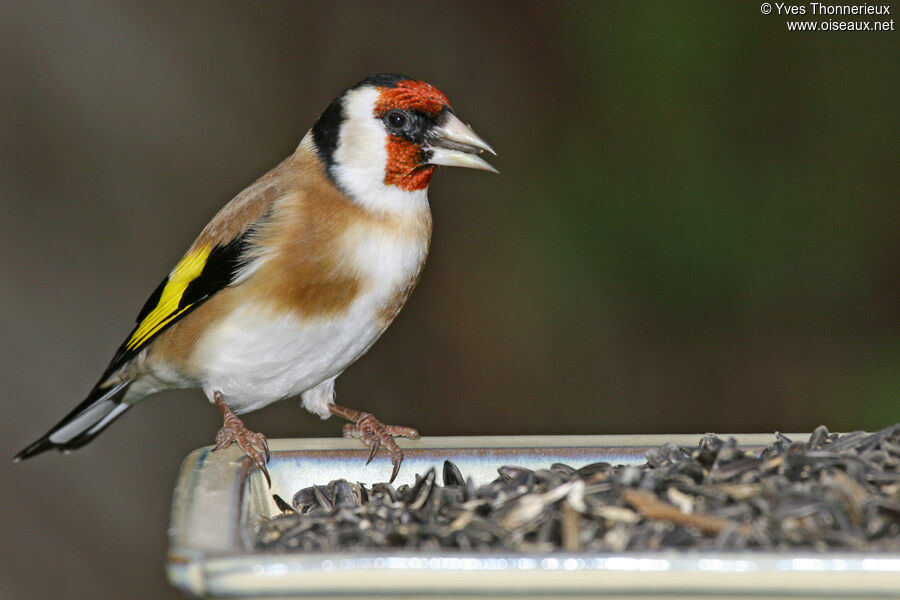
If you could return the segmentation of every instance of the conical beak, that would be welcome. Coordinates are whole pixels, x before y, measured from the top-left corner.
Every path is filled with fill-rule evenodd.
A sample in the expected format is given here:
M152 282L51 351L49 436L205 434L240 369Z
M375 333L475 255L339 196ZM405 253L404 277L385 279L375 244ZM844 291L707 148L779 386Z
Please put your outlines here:
M438 116L436 125L429 137L426 150L431 153L426 163L434 165L465 167L500 173L494 167L478 156L484 150L496 156L495 151L467 125L460 120L455 114L446 109Z

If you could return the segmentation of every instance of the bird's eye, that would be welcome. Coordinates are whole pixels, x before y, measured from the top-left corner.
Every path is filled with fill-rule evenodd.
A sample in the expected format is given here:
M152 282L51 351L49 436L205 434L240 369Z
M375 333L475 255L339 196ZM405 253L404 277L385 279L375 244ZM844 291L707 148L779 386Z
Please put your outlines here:
M388 122L391 127L398 129L402 128L406 123L406 117L403 113L399 112L391 112L388 116Z

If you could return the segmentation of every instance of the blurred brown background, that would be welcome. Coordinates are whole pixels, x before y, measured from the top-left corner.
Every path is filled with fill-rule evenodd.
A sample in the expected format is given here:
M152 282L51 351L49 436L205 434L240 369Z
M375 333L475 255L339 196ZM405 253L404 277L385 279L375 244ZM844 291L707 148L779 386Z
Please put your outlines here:
M383 339L337 385L342 403L374 412L388 422L415 425L426 435L747 431L878 428L900 419L900 218L898 190L898 58L896 33L788 33L782 17L761 15L758 2L724 3L143 3L90 1L78 3L4 2L0 8L3 155L0 161L0 432L9 458L80 402L128 330L145 299L218 207L290 152L332 98L368 73L398 72L426 79L447 93L458 113L499 150L500 177L460 170L440 172L430 189L436 229L428 268L409 305ZM0 598L175 598L162 573L169 498L180 461L191 449L211 442L221 417L196 391L165 394L148 401L83 450L71 456L46 455L17 466L2 460ZM248 416L247 425L272 437L339 436L341 422L317 420L289 400Z

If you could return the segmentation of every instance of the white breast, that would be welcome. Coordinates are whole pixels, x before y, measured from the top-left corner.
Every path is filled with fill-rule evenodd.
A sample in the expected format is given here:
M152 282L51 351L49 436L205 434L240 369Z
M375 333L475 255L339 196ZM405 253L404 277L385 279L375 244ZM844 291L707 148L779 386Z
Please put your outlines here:
M378 338L387 326L378 316L394 299L397 292L418 274L424 262L428 245L428 236L406 236L380 229L359 227L346 232L346 246L363 283L360 292L348 308L337 316L302 318L293 313L275 312L264 297L239 307L200 339L191 361L199 368L203 389L210 398L214 391L221 391L229 405L238 413L254 410L275 401L299 394L340 373L363 354Z

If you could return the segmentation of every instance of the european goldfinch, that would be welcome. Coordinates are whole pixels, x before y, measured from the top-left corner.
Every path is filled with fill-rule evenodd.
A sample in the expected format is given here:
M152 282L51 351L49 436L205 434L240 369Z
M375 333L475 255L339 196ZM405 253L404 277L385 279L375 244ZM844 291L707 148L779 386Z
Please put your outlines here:
M496 171L477 154L494 150L455 115L443 93L425 82L393 74L370 76L335 99L303 138L295 152L222 208L150 297L137 318L137 323L88 397L51 430L16 456L20 461L50 449L71 450L86 444L137 402L154 393L169 389L199 387L221 411L225 422L216 437L216 450L236 443L264 472L269 453L265 436L249 431L236 415L300 394L304 408L324 419L333 414L349 420L343 435L360 439L371 448L369 461L382 446L391 454L394 480L403 456L393 437L418 438L416 429L381 424L371 414L335 405L334 380L371 347L400 311L417 282L429 248L432 224L426 190L438 164Z

